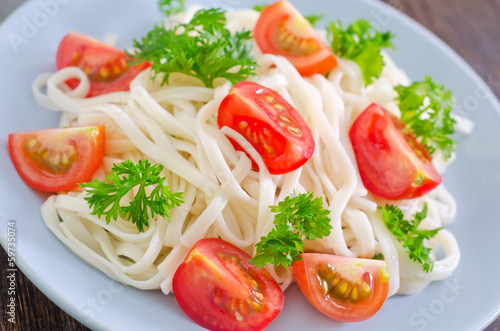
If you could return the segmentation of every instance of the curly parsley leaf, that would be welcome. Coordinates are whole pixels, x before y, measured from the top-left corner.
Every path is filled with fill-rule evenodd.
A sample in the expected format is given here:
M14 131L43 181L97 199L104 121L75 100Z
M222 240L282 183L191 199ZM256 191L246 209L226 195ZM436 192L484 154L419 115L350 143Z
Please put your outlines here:
M169 219L171 210L182 203L182 192L172 193L168 186L164 185L165 177L160 176L163 166L158 164L154 165L150 164L148 160L141 160L136 164L128 160L114 165L111 172L104 181L95 180L91 182L80 184L80 187L86 188L87 196L85 199L92 210L91 214L96 215L100 217L104 215L108 224L112 218L116 221L119 216L130 221L135 224L140 232L144 232L144 227L150 225L148 220L156 214ZM138 186L137 192L129 205L121 206L122 199L131 190ZM149 197L145 189L150 186L154 186Z
M419 229L418 227L427 214L427 204L424 204L423 211L415 213L413 221L404 220L404 216L401 210L397 206L386 204L385 208L379 207L378 208L382 215L384 222L390 231L402 245L404 249L408 254L411 259L421 264L424 271L428 272L432 271L434 264L434 260L430 257L431 249L424 246L424 239L430 239L436 235L441 228L430 230Z
M185 9L185 5L184 0L159 0L158 3L159 8L166 16L170 16L178 13L184 10Z
M253 45L252 37L250 31L231 32L225 28L225 12L220 9L200 9L188 24L174 23L172 29L167 29L162 25L156 26L144 37L140 41L134 40L135 53L131 56L140 61L147 60L152 63L153 79L157 78L159 74L163 74L162 85L167 83L171 73L182 73L199 79L208 87L213 87L215 78L224 78L234 84L254 74L256 63L251 53Z
M304 18L314 27L315 27L318 21L324 18L325 15L323 14L312 14L310 15L305 15ZM268 6L264 4L265 5L256 5L252 7L255 10L259 12L261 12Z
M312 14L310 15L305 15L304 17L311 25L311 26L315 27L318 21L319 21L324 18L325 15L323 14Z
M424 81L416 82L407 87L401 85L394 87L398 95L399 106L401 113L401 119L414 136L423 144L431 155L438 149L442 151L444 160L448 160L456 146L456 142L450 137L455 131L455 125L456 121L450 116L450 111L454 104L454 99L451 91L446 89L444 85L434 82L431 77L425 77Z
M330 22L326 29L328 42L331 46L331 50L337 55L344 58L349 59L357 63L362 71L365 85L371 84L373 79L377 79L380 75L384 66L383 58L380 51L385 48L394 48L392 41L394 35L390 32L380 32L373 29L368 21L364 20L357 20L346 28L340 21Z
M294 193L287 197L276 206L270 206L272 212L277 213L274 220L275 228L265 237L261 237L261 240L256 245L256 255L248 261L258 267L263 267L268 263L277 266L281 265L287 268L295 262L301 260L300 254L303 252L304 240L313 240L329 235L332 227L330 224L329 210L323 208L323 202L322 198L317 198L313 199L312 193L308 192L297 195Z
M265 4L258 4L256 6L255 4L252 8L256 11L261 12L268 6Z

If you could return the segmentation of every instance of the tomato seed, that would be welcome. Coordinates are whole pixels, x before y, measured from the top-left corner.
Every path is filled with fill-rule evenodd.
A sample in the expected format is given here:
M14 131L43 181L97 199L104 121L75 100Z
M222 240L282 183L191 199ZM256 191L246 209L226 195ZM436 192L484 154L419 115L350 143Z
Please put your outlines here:
M285 107L279 103L276 103L272 105L276 108L276 111L277 109L280 113L281 112L285 110Z
M108 70L105 66L101 66L99 70L99 74L103 79L107 79L109 75L109 71Z
M35 139L31 139L27 144L27 147L30 149L34 147L37 142L37 139L33 138Z

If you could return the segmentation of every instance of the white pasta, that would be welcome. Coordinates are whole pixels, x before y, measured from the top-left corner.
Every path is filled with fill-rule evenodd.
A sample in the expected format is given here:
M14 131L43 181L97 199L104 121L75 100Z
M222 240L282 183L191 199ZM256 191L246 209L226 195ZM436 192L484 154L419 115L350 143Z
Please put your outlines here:
M457 266L460 256L457 243L450 231L442 230L426 244L436 250L442 246L445 257L436 257L434 271L425 274L419 264L411 260L385 226L376 208L381 201L368 194L361 181L348 135L351 122L373 101L397 115L399 111L394 99L396 84L408 84L409 80L385 53L386 65L381 77L368 87L364 87L361 71L355 63L344 59L328 76L314 75L304 79L285 58L256 52L259 74L251 80L277 91L296 108L310 127L316 144L314 154L304 166L286 175L270 175L259 155L241 135L226 127L219 129L216 120L218 106L231 87L228 83L212 88L201 87L188 78L174 73L168 85L160 86L161 78L152 83L148 69L131 81L130 92L116 92L88 99L89 81L79 68L67 68L52 74L41 74L33 84L33 93L38 103L44 107L62 112L60 126L106 125L106 146L104 160L94 177L103 180L113 164L126 160L146 159L164 166L163 175L172 190L183 192L184 203L173 210L170 221L158 216L148 222L150 226L141 234L133 223L120 219L109 223L91 214L83 192L79 190L64 192L49 198L42 206L42 216L47 227L77 255L112 278L140 289L160 289L167 294L171 291L173 274L191 247L200 239L207 237L220 237L253 255L255 243L272 229L274 217L268 206L276 204L292 192L312 192L315 197L322 197L330 213L332 228L331 236L305 244L308 249L352 257L370 258L381 252L387 262L390 284L390 295L416 293L431 282L448 277ZM422 209L424 202L428 204L428 216L421 225L427 229L449 225L455 217L456 207L452 197L442 185L426 196L397 203L407 217ZM252 28L258 15L249 10L228 13L228 26L233 30ZM284 290L293 280L293 272L267 266L268 270ZM253 172L251 162L245 153L235 150L227 137L236 140L258 164L261 171ZM68 90L62 82L70 78L80 78L81 84L73 91Z

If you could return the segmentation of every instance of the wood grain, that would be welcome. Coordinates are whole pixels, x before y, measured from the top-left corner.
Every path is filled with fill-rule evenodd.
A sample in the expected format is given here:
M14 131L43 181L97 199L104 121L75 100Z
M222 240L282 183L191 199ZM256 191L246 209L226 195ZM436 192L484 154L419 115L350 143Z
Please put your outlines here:
M481 1L455 0L383 0L387 3L405 13L426 27L448 44L474 68L490 87L497 97L500 97L500 24L498 18L500 11L500 0L485 0ZM17 274L16 307L16 324L13 325L7 321L8 316L3 308L0 311L0 330L72 330L76 331L89 330L60 309L33 285L19 270ZM2 305L8 300L7 290L9 286L7 278L7 255L3 249L0 249L0 297ZM0 11L0 23L14 9L24 1L20 0L1 0ZM497 318L485 331L500 331L500 318Z

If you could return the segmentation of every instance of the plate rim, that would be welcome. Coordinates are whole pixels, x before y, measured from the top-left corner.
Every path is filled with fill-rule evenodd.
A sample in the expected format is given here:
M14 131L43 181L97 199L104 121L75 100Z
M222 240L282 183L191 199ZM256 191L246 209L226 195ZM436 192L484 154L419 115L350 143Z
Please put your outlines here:
M463 59L456 51L431 31L411 17L402 12L398 9L380 0L361 0L365 3L370 3L396 12L397 17L410 25L411 29L418 33L422 33L425 38L435 44L450 57L460 65L461 69L464 69L466 74L472 79L474 83L480 84L489 94L487 101L491 103L496 115L500 115L500 102L498 98L487 83L483 79L471 66L468 62ZM58 292L51 288L46 280L37 277L36 270L31 268L27 260L23 255L16 257L16 265L38 289L60 308L84 325L92 329L102 329L106 326L98 323L99 319L94 319L89 322L85 321L80 311L75 306L71 305L65 297ZM20 16L31 8L37 3L33 0L28 0L20 6L15 9L0 25L0 32L5 29L15 18ZM500 299L496 309L496 314L492 315L481 324L480 328L484 328L491 324L500 314ZM3 236L0 236L0 243L5 250L6 242Z

